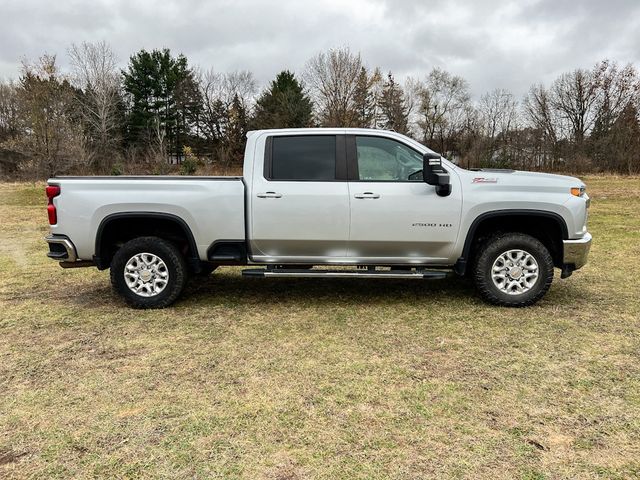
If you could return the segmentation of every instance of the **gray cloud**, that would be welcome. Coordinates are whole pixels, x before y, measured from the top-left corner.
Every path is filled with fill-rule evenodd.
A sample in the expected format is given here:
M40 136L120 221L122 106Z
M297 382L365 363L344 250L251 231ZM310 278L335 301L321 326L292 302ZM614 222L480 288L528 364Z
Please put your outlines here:
M282 67L301 72L307 59L320 50L344 45L361 52L368 65L392 71L400 78L425 75L435 65L467 78L475 96L495 87L507 88L520 96L535 82L549 82L560 73L578 67L589 67L603 58L640 64L640 3L636 0L517 0L510 1L488 0L465 1L459 0L329 0L310 2L295 0L268 1L254 0L162 0L104 0L98 1L2 0L3 28L0 32L0 77L18 77L21 57L36 58L45 52L57 54L62 66L66 65L66 50L72 42L106 40L111 44L124 66L131 54L142 48L169 47L174 53L183 52L193 65L220 70L249 69L265 85Z

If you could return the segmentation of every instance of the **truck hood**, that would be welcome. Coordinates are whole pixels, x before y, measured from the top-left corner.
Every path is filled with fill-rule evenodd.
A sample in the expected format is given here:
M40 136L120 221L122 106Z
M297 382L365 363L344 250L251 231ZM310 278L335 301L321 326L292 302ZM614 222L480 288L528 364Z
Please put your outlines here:
M552 174L539 172L519 171L514 171L513 174L518 177L522 177L529 178L534 182L538 180L543 181L555 181L572 184L574 186L578 186L584 184L579 178L564 175Z
M577 187L584 186L584 182L577 178L569 176L545 173L514 170L492 169L481 169L474 171L467 171L468 175L471 179L472 183L480 183L504 185L509 184L513 185L542 186L560 186Z

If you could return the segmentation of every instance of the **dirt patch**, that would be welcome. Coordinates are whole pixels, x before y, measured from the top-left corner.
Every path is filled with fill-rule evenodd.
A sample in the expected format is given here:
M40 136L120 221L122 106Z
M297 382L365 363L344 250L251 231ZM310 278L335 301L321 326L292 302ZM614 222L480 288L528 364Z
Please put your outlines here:
M0 466L9 464L17 462L21 458L28 454L25 452L17 452L2 450L0 450Z

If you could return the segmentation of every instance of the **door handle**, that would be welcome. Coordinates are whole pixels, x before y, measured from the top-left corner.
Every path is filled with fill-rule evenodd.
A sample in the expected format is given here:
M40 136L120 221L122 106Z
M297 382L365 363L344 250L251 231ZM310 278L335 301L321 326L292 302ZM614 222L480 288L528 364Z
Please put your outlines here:
M275 192L270 191L268 192L262 193L258 193L257 196L259 198L281 198L282 196L283 195Z
M355 194L354 197L358 199L368 199L368 198L372 199L376 199L380 198L381 195L376 193L369 192L365 192L363 193Z

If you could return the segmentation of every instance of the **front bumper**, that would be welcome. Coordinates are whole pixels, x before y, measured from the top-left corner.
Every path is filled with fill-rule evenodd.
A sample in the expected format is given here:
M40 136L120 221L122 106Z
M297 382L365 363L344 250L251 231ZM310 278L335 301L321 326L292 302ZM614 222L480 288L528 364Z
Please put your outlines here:
M586 264L592 241L592 237L590 233L587 232L581 239L573 240L563 240L563 264L573 270L577 270Z

